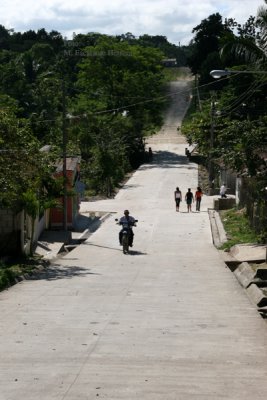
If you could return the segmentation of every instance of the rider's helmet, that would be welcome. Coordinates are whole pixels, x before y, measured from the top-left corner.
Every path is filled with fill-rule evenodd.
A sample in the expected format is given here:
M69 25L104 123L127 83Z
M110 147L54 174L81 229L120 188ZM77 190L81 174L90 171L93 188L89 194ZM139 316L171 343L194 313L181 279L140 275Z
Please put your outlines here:
M129 214L129 210L125 210L124 213L125 216L128 216Z

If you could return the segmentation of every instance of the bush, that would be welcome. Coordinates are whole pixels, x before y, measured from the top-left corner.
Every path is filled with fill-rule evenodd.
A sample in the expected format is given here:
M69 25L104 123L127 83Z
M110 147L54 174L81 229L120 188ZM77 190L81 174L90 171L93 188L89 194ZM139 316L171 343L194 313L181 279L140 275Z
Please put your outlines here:
M16 276L13 271L9 268L5 266L2 265L1 267L0 274L0 290L2 290L13 285L16 281Z

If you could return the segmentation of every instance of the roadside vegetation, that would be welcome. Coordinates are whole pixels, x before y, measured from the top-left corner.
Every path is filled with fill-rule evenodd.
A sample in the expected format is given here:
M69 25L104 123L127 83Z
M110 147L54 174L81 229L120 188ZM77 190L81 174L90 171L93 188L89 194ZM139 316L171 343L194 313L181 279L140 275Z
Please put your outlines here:
M253 244L261 242L262 240L261 236L257 234L250 226L246 213L246 209L240 209L234 208L229 210L222 210L219 212L227 237L228 241L222 245L221 249L229 250L233 246L237 244L244 244L246 243Z
M168 73L161 62L165 58L176 58L178 68L186 66L186 58L187 48L169 43L165 36L143 35L137 38L130 33L115 36L93 33L75 35L72 40L67 40L57 31L48 32L44 29L22 33L7 29L0 24L0 144L2 148L0 156L0 183L2 190L0 196L0 205L7 206L17 210L25 206L20 199L24 197L26 203L30 196L21 195L30 191L37 194L36 204L40 201L39 196L45 186L48 202L58 194L48 177L52 174L55 159L62 157L63 130L67 137L67 156L78 156L82 158L81 178L88 191L98 195L111 196L119 183L123 180L125 175L135 169L146 160L145 138L158 130L162 123L162 113L166 105L165 96L165 85ZM49 145L49 154L41 154L39 149ZM176 68L175 75L181 75L181 69ZM42 198L43 205L47 204L46 199Z
M1 291L10 287L28 276L30 276L41 266L46 264L46 262L38 258L27 257L14 260L11 259L7 262L0 262L0 291Z
M266 72L267 60L266 56L267 40L267 0L264 6L260 7L256 16L251 16L243 26L231 18L223 20L220 14L213 14L196 26L193 31L195 35L191 43L192 47L188 59L188 64L196 78L193 90L192 102L182 126L182 131L189 143L197 145L198 152L204 165L209 166L209 188L215 181L215 188L220 186L222 177L221 172L234 176L239 176L242 181L240 196L240 209L246 209L246 213L236 214L241 220L236 222L247 227L238 234L239 226L236 227L236 233L232 232L232 241L244 241L253 239L250 235L246 238L245 231L255 230L254 242L256 238L265 244L267 240L267 174L267 119L266 115L267 99L267 76ZM237 72L218 80L211 77L210 72L217 69L222 70L228 69Z

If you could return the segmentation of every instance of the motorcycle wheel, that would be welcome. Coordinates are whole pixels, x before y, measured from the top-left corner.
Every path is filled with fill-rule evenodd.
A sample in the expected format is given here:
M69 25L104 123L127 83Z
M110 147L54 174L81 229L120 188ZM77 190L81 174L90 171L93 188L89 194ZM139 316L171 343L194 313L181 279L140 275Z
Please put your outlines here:
M129 250L128 237L127 235L123 235L122 240L123 252L124 254L128 253Z

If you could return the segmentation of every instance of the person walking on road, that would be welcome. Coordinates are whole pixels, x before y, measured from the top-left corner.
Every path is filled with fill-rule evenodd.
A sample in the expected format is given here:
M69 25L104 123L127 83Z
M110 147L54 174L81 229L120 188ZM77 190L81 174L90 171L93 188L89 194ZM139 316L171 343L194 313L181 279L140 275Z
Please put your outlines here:
M185 196L185 199L187 204L187 208L188 212L192 212L192 203L194 200L193 193L191 192L191 188L188 188L188 190Z
M200 211L200 207L202 196L203 195L202 191L200 187L197 187L197 191L195 193L196 207L196 211Z
M174 197L176 205L176 211L179 212L180 203L182 200L182 194L179 188L180 187L177 187L174 193Z

